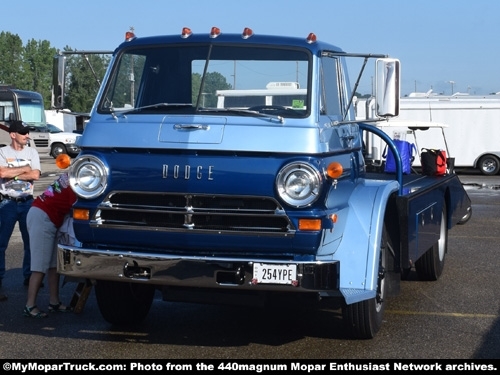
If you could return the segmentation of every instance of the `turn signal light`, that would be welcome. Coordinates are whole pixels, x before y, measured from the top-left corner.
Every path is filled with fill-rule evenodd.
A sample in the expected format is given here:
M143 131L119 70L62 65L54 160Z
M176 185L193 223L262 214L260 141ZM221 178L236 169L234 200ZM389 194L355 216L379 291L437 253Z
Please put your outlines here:
M85 209L81 209L75 208L73 210L73 219L78 220L84 220L88 221L90 217L90 215L89 210Z
M321 220L319 219L299 219L299 230L308 231L317 231L321 230Z
M61 154L57 156L55 162L56 166L61 169L65 169L70 166L71 162L71 161L70 157L66 154Z
M328 177L333 178L333 179L338 178L342 175L343 171L343 168L341 164L337 162L332 162L327 166L327 170L326 172L328 176Z

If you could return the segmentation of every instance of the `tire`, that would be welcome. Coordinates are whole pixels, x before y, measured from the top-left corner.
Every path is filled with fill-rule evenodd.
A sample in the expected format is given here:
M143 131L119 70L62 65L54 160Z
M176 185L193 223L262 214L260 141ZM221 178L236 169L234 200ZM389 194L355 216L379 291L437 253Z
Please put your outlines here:
M469 207L466 215L464 215L458 223L460 225L462 225L468 222L470 219L472 215L472 207Z
M443 203L440 228L440 239L415 262L415 268L418 276L421 280L432 281L438 280L444 270L445 258L447 252L448 232L446 217L446 205Z
M386 270L388 265L390 252L389 250L388 235L385 225L384 225L381 243L379 262L379 274L377 292L374 298L349 305L344 305L342 310L343 314L343 319L349 329L351 335L357 339L370 339L374 337L381 327L386 304L387 286L385 279Z
M64 144L58 143L56 143L51 146L51 156L52 154L53 158L57 158L58 155L67 153L66 146L65 148Z
M500 162L499 158L493 155L486 155L481 157L478 163L478 167L480 171L483 175L497 175L500 170Z
M95 292L98 305L101 314L106 321L114 325L134 325L143 321L149 312L154 297L155 289L153 286L134 283L104 281L98 281L95 286Z

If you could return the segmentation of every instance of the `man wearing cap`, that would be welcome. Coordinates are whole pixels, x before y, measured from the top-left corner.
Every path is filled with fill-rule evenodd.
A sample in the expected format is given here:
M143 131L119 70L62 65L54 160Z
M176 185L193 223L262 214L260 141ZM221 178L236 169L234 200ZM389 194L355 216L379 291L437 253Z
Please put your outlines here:
M41 169L40 158L36 149L27 146L29 139L29 128L20 121L12 121L9 128L11 144L0 148L0 301L4 301L8 298L2 287L2 283L5 273L5 253L16 223L18 221L24 246L23 270L24 285L28 285L31 273L30 266L30 256L29 235L27 230L26 221L27 214L32 204L34 188L33 181L40 179Z

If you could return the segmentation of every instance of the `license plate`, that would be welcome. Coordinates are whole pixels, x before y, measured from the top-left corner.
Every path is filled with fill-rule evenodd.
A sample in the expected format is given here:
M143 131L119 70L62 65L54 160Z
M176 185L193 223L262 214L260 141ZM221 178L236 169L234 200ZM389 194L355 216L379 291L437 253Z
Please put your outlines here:
M273 264L255 263L253 269L253 278L255 283L278 284L295 284L297 280L297 269L296 265L283 265Z

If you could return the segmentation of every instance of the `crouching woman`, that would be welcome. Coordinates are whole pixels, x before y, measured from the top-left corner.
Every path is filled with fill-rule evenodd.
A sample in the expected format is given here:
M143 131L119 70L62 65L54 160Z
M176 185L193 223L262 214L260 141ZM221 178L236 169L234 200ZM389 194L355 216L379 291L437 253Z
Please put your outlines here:
M47 314L38 308L36 302L39 289L46 273L49 287L49 299L48 312L70 312L70 308L61 303L59 296L59 275L57 271L57 254L58 230L63 224L65 218L70 212L73 205L76 201L76 196L69 184L69 178L67 173L63 173L40 195L35 198L27 216L27 224L31 249L31 275L29 283L27 301L23 314L27 317L34 318L45 318Z

